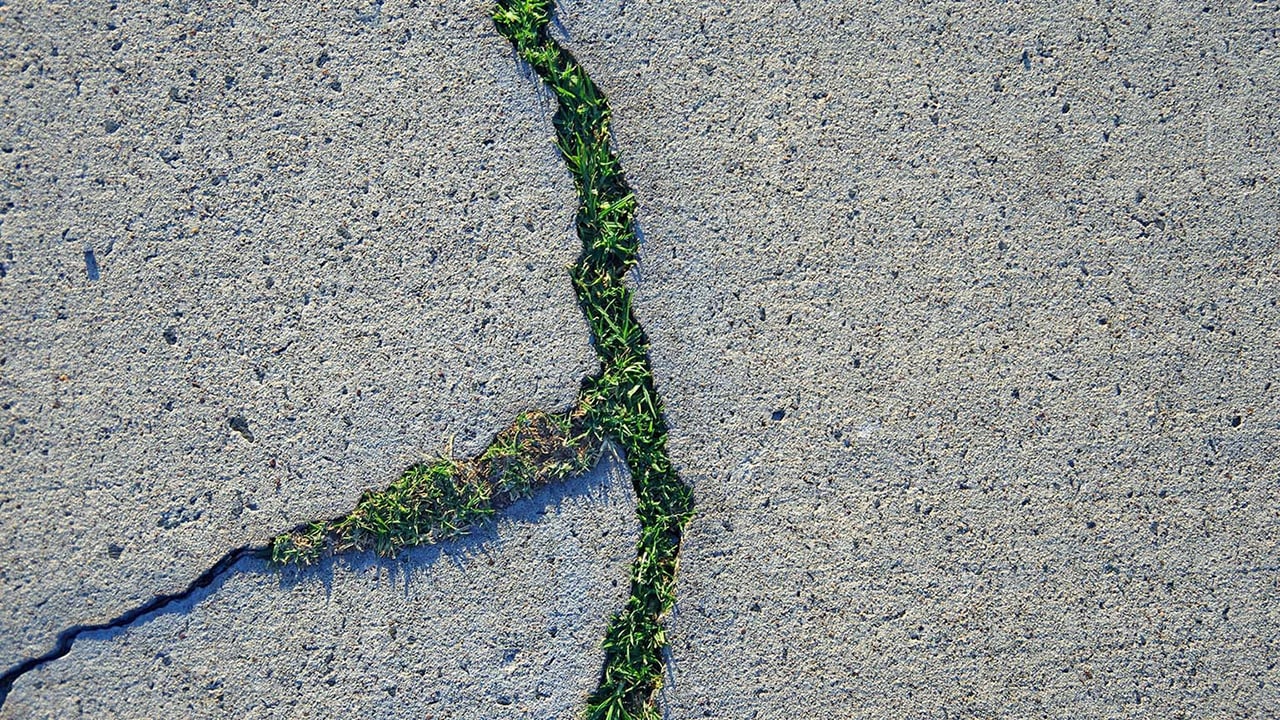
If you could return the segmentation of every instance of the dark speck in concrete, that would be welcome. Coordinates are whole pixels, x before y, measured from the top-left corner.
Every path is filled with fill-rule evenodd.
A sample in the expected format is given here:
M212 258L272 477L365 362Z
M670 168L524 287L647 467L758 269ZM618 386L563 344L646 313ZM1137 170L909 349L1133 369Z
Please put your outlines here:
M230 428L240 434L248 441L253 442L254 436L250 429L247 419L241 416L231 416L228 422Z
M87 248L84 252L84 257L88 279L91 281L97 281L101 278L99 268L93 248Z

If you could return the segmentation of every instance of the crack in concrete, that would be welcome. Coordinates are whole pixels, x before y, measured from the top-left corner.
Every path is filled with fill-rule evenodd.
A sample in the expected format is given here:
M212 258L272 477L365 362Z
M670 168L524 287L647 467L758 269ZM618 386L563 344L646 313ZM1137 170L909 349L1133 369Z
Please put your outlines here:
M581 399L574 410L554 415L537 411L522 413L477 458L466 460L445 459L411 467L387 490L365 492L355 510L336 519L304 523L264 545L246 545L230 551L178 593L157 596L107 622L75 625L60 632L53 649L41 656L22 661L0 675L0 710L18 678L68 654L76 640L85 633L124 628L189 597L232 573L237 561L256 556L281 565L288 563L309 564L328 554L375 549L381 556L393 555L404 547L429 544L462 535L503 508L539 488L594 469L604 446L598 431L582 426L585 404ZM396 506L394 515L383 515L388 504Z
M173 594L157 595L142 605L135 607L104 623L86 624L72 626L59 633L53 649L41 656L24 660L0 675L0 709L2 709L14 684L20 677L68 654L76 640L83 634L127 627L150 615L164 610L173 604L186 600L199 591L208 587L223 577L230 574L234 566L241 560L265 553L267 547L250 545L237 548L229 552L189 584L185 589Z
M633 312L633 293L625 278L638 261L639 239L635 224L636 201L611 146L610 111L606 98L573 56L548 35L554 0L499 0L493 16L499 32L511 42L519 57L530 65L556 97L558 106L553 119L557 144L578 191L579 203L576 228L584 249L570 273L603 367L601 374L585 381L581 398L588 424L621 444L636 494L641 536L631 574L631 595L625 608L612 618L604 642L605 662L597 690L589 698L588 717L594 719L658 718L655 696L662 683L667 645L663 621L675 603L675 579L683 531L693 512L692 491L673 470L666 448L667 429L648 356L649 341Z
M536 489L584 473L597 465L604 443L598 429L587 425L583 401L575 409L562 413L524 412L476 457L467 459L442 458L410 467L386 489L364 492L353 511L334 519L306 522L275 538L270 544L270 559L276 563L309 565L324 556L373 548L381 556L393 556L406 547L430 544L463 534L494 513Z
M477 457L464 460L448 458L410 468L386 490L366 492L352 512L338 518L305 523L261 546L248 545L230 551L178 593L157 596L107 622L74 626L60 632L52 651L14 666L0 676L0 709L18 678L68 654L81 634L126 627L189 597L231 573L238 561L256 555L280 563L311 563L323 555L374 548L381 556L462 534L522 494L593 468L607 437L621 447L632 479L641 529L627 606L612 618L604 641L605 659L598 687L589 700L589 718L656 718L655 695L662 681L666 643L663 621L675 603L674 587L681 537L693 510L691 489L676 475L665 450L667 429L648 357L648 339L632 312L633 294L625 276L637 264L639 240L634 221L636 202L610 144L610 111L603 95L570 53L548 36L552 0L500 0L492 16L498 29L557 96L556 141L578 191L577 232L583 248L570 274L602 365L600 373L584 380L574 409L561 413L524 412Z

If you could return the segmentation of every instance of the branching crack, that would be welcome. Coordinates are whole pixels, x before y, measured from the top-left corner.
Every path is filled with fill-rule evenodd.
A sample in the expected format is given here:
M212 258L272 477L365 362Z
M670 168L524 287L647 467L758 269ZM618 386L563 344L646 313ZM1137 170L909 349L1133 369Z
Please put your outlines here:
M158 596L106 623L76 626L60 632L53 651L25 661L0 675L0 707L17 678L67 654L75 640L84 633L123 627L209 587L247 556L262 555L279 564L312 564L327 555L371 549L388 557L407 547L432 543L465 533L510 503L537 488L589 470L596 464L607 439L624 451L636 495L641 529L626 607L612 617L604 640L605 660L598 687L589 700L588 717L597 720L657 719L655 698L662 681L666 640L662 622L674 603L678 554L684 528L693 513L692 493L673 470L666 449L667 430L648 355L649 342L632 311L633 295L624 278L637 262L639 241L634 222L636 200L610 147L610 112L606 99L573 56L548 35L553 0L500 0L492 15L497 28L555 95L559 105L553 119L557 143L579 195L576 228L583 250L569 272L601 363L600 373L584 380L573 409L559 413L536 411L521 414L477 457L464 460L447 456L409 468L386 489L364 493L352 511L336 518L305 523L261 546L247 546L231 551L178 594Z

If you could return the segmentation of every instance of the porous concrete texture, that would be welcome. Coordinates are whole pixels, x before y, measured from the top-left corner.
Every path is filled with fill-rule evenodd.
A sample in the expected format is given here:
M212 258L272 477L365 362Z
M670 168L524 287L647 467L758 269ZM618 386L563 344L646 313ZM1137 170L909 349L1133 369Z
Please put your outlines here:
M1280 308L1280 199L1280 3L1266 2L828 2L650 3L574 0L561 7L563 40L612 101L616 135L645 233L636 301L670 423L672 459L694 487L699 509L686 538L671 638L674 664L663 700L668 717L1272 717L1280 714Z
M409 463L441 451L451 439L458 455L476 453L521 410L565 408L596 363L565 270L579 248L571 226L575 194L551 142L550 107L491 26L485 2L122 2L111 3L0 3L0 402L0 668L45 652L62 627L108 620L156 594L177 592L231 548L261 541L300 522L347 512L364 489L388 485ZM244 607L269 575L235 586Z
M391 563L367 555L328 560L314 568L283 573L256 560L241 561L235 574L189 601L123 630L82 636L67 656L23 677L14 687L0 718L478 718L570 718L577 715L600 672L605 618L625 600L627 571L637 537L632 491L624 466L606 460L598 471L544 491L507 509L497 524L463 539L407 552Z

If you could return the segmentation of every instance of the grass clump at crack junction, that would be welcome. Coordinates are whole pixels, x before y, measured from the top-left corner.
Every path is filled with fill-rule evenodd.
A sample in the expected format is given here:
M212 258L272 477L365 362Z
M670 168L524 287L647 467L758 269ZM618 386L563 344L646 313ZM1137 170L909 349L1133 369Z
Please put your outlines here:
M638 240L634 222L636 200L610 147L610 111L604 96L571 54L549 37L548 26L552 10L551 0L500 0L493 13L496 26L557 97L558 107L553 119L557 143L575 183L579 200L576 228L584 249L571 272L577 296L590 326L603 367L601 374L584 382L580 404L589 426L622 446L637 496L641 535L631 575L631 595L625 608L611 620L604 644L606 656L600 684L589 700L590 719L658 718L654 700L662 679L665 636L662 621L673 605L678 552L683 530L693 512L692 493L673 471L666 450L666 428L647 355L648 339L632 313L632 292L625 282L626 273L637 263Z
M388 489L365 492L351 512L333 520L312 522L274 538L268 549L271 561L282 564L312 564L328 553L372 549L382 556L393 556L403 548L428 544L464 533L498 509L544 485L561 480L591 468L599 458L602 441L599 434L586 427L581 411L553 414L537 411L520 414L512 425L502 431L481 455L468 461L445 457L408 468Z

